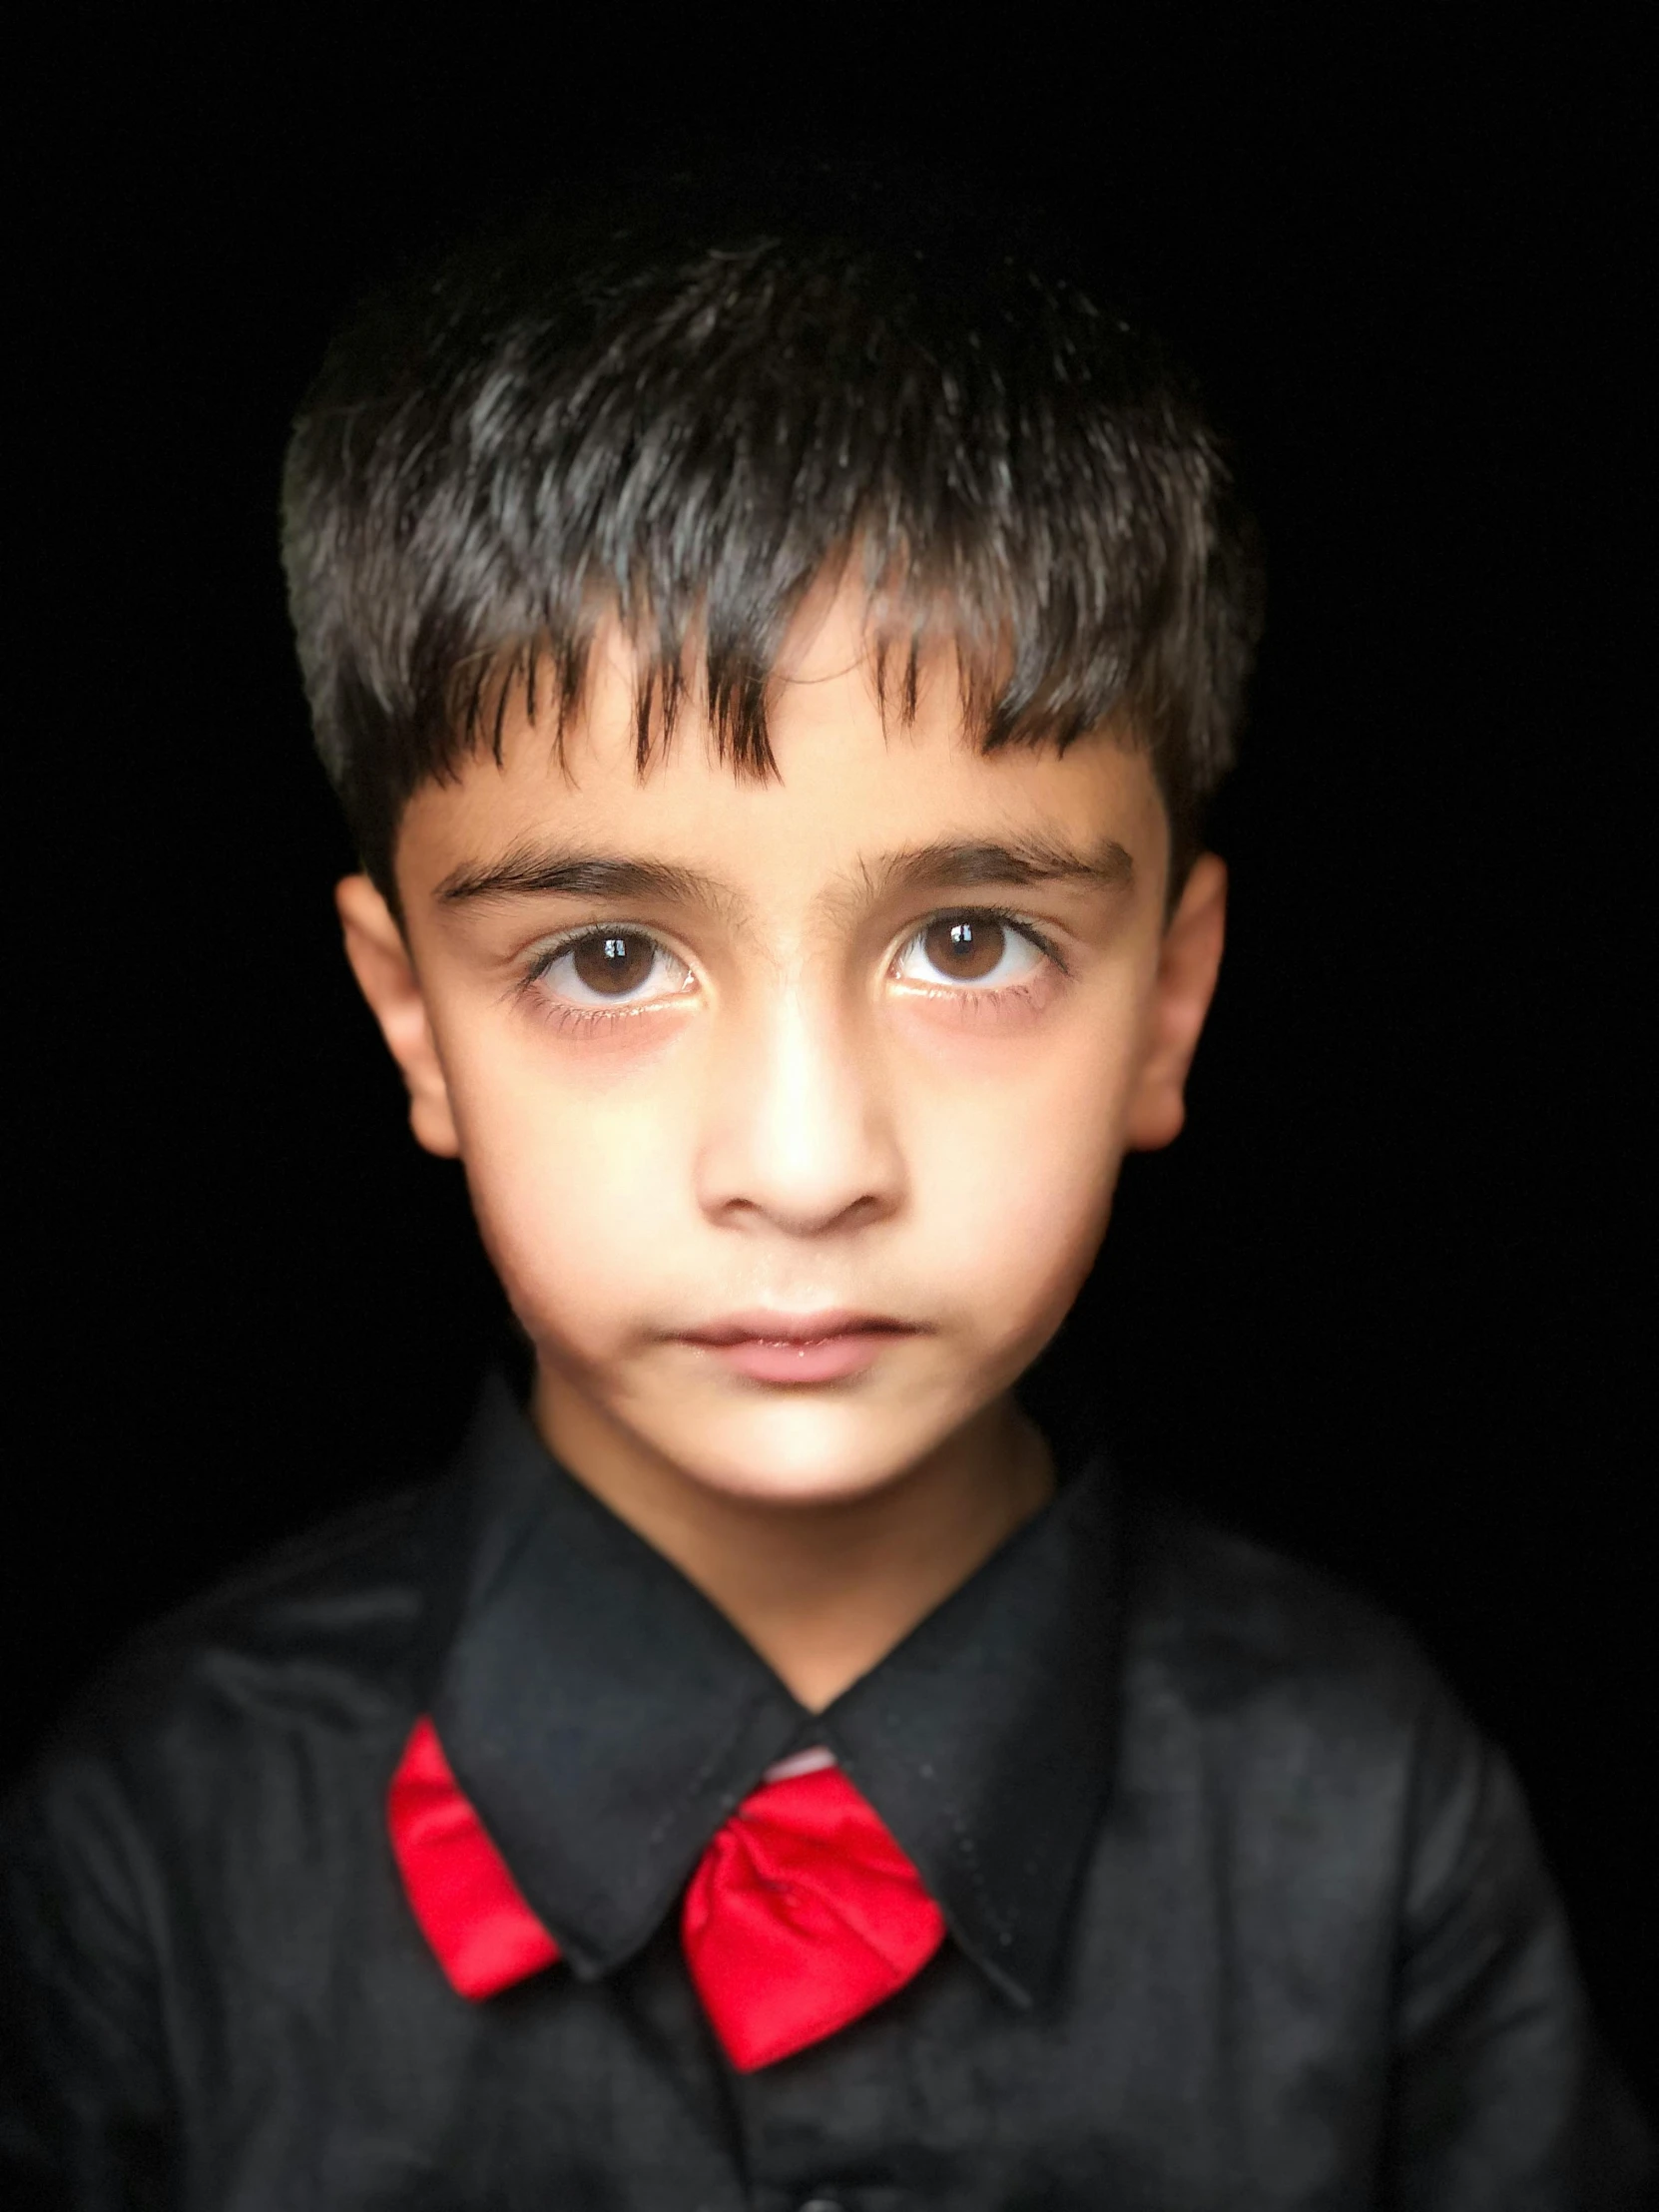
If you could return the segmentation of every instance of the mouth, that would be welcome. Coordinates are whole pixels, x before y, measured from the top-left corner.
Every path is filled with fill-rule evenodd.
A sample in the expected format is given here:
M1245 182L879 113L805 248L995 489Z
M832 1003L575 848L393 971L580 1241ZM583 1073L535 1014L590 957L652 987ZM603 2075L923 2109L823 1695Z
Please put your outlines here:
M867 1369L897 1340L920 1334L917 1330L892 1318L844 1310L828 1310L807 1314L757 1312L734 1315L682 1335L680 1340L709 1354L729 1371L756 1382L797 1385L844 1380Z

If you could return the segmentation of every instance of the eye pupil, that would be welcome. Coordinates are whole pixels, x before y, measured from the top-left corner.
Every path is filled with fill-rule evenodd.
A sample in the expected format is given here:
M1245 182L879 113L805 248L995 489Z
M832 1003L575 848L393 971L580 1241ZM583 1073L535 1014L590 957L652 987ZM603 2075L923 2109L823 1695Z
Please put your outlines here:
M941 972L963 979L977 979L993 971L1004 954L1006 933L1002 924L989 917L957 916L931 924L924 941L927 958Z
M652 939L610 931L586 938L573 948L573 967L585 987L609 995L623 995L639 986L650 974L656 948Z

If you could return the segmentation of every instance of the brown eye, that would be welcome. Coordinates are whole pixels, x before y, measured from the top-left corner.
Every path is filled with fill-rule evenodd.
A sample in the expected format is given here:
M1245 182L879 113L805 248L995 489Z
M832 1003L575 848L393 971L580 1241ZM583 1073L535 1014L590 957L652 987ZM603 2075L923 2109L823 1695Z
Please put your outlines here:
M1063 964L1035 933L1018 922L1001 919L992 911L965 909L939 917L921 926L900 952L890 974L898 981L961 999L976 998L992 1004L1038 980L1047 962L1063 973Z
M589 990L607 997L621 997L635 991L650 977L659 948L653 938L619 931L605 931L579 941L569 952L575 978Z
M1004 956L1008 934L1003 924L990 916L960 915L935 921L923 934L922 947L926 958L941 975L964 981L979 980L991 972Z

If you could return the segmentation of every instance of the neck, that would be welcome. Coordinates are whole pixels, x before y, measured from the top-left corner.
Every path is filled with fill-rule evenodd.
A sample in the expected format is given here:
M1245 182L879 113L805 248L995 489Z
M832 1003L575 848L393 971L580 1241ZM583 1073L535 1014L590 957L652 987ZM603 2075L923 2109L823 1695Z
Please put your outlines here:
M597 1408L542 1370L537 1375L532 1409L539 1432L563 1465L712 1600L805 1707L820 1711L880 1660L1052 1495L1055 1475L1046 1441L1008 1393L995 1401L910 1468L866 1494L814 1503L771 1500L719 1490L682 1472L623 1432Z

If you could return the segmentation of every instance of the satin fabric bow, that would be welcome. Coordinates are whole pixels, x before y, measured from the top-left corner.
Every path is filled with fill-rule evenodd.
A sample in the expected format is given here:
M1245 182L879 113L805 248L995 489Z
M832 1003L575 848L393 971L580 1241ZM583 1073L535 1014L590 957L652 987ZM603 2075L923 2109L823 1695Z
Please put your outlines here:
M763 1782L716 1833L689 1883L682 1914L682 1944L692 1979L716 2034L736 2068L751 2072L835 2032L906 1984L937 1949L945 1932L942 1915L877 1814L836 1767L827 1766ZM560 1957L557 1940L534 1915L452 1773L430 1720L422 1717L411 1734L387 1794L391 1845L414 1916L454 1988L476 2001L545 1967Z

